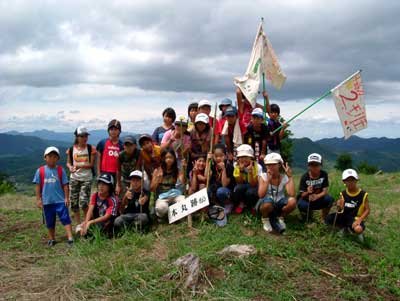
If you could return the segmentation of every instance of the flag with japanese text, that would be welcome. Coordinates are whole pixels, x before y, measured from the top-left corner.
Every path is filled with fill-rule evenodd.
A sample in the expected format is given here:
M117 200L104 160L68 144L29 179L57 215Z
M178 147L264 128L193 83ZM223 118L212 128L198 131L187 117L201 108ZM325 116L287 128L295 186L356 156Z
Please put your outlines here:
M256 106L256 101L261 80L262 73L264 73L266 77L276 89L281 89L286 79L285 75L281 69L274 51L270 42L266 36L263 29L263 22L261 22L256 35L248 66L244 76L240 77L235 77L234 80L235 85L240 88L240 89L253 108Z
M362 84L361 73L362 72L358 71L345 81L338 86L331 90L335 104L344 133L344 138L347 139L352 135L361 130L367 127L367 119L364 98L364 92Z

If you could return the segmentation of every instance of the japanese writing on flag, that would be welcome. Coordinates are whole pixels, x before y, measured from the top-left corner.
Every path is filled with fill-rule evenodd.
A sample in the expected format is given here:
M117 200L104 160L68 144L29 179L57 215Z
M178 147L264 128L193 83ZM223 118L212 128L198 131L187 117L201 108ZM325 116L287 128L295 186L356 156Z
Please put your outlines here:
M367 127L367 121L365 105L363 97L364 93L362 83L360 70L347 80L335 88L331 90L335 104L344 132L344 138L347 139L355 133Z
M235 77L234 80L235 85L240 88L246 98L251 104L254 109L255 106L261 80L262 73L266 74L266 79L270 81L275 88L280 89L283 85L286 79L285 75L281 69L274 51L271 44L265 34L263 30L262 22L261 22L258 29L253 46L248 66L244 76L240 77Z

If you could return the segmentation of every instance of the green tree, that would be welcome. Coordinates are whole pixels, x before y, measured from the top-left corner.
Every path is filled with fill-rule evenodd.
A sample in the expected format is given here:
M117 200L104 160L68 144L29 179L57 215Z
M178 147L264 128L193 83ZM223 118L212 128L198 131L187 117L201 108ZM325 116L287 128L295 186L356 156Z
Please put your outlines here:
M337 157L336 162L334 167L338 170L340 170L342 171L346 169L353 168L353 161L351 155L348 153L342 153Z
M370 165L368 162L364 161L363 161L358 164L357 168L360 173L367 174L374 174L378 171L378 167L374 165Z
M7 176L3 174L0 174L0 195L7 193L11 193L15 192L15 188L14 184L9 181Z
M293 157L293 142L290 137L294 135L293 134L289 128L286 128L284 132L284 135L282 139L281 140L281 155L284 161L287 162L291 165L292 165ZM280 121L283 124L284 121L282 117Z

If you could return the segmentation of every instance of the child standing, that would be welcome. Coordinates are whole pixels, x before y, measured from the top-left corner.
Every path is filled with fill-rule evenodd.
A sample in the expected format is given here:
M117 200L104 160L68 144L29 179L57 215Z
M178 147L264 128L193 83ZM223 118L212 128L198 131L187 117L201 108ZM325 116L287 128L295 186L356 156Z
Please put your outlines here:
M56 216L57 214L66 231L69 246L73 246L73 241L71 221L68 210L69 202L69 193L67 176L63 168L57 165L60 155L59 150L54 146L46 148L44 155L45 165L37 169L33 181L36 184L35 191L38 208L42 208L47 228L48 228L48 246L53 246L56 244L55 235L55 230Z
M173 108L168 107L162 112L163 122L162 126L156 128L152 134L152 138L156 145L160 145L164 134L167 130L173 129L173 124L176 118L176 114Z
M304 220L311 215L312 211L322 209L321 221L324 222L329 212L333 202L333 198L328 194L329 184L328 175L322 168L322 156L316 153L313 153L308 156L308 171L301 177L299 189L300 195L298 201L298 208Z
M120 196L125 194L127 188L130 184L129 176L132 171L140 168L139 164L139 160L140 152L137 147L135 137L129 135L125 137L124 136L123 145L124 150L119 154L117 162L118 164L116 179L116 195Z
M187 158L190 151L191 146L190 139L190 134L187 130L188 126L188 119L184 116L179 116L175 123L175 127L169 130L165 133L161 142L161 151L167 148L172 148L175 150L178 162L178 168L182 167L181 166L181 162L183 158Z
M88 208L90 197L96 151L96 149L87 143L89 134L85 127L78 127L75 131L75 140L74 145L67 150L67 163L66 165L70 172L70 180L69 184L71 209L73 211L75 220L77 224L81 223L80 209L82 209L85 218Z
M195 158L197 154L204 153L208 153L210 145L211 137L211 129L209 123L209 119L207 115L203 113L200 113L196 115L195 126L190 135L190 139L192 143L191 148L191 157Z
M118 166L118 162L117 162L119 154L123 149L123 145L121 140L119 139L121 132L121 124L118 120L114 119L109 122L108 127L108 131L109 137L100 141L97 145L97 175L104 173L111 174L115 181Z
M206 100L200 100L198 106L198 111L199 115L201 113L207 115L210 128L212 129L212 128L214 124L214 117L212 116L210 116L211 110L211 105L210 101ZM218 143L218 142L220 138L220 130L218 125L217 120L215 120L214 137L214 144Z
M345 190L341 192L340 198L337 202L338 210L337 217L335 213L329 214L326 219L326 224L333 224L336 216L336 226L343 228L347 228L352 232L358 234L359 241L363 242L364 238L362 234L365 229L364 221L365 221L370 212L367 192L358 187L357 183L359 179L357 172L352 169L343 170L342 179L346 187Z
M161 156L161 150L160 146L154 144L151 136L146 134L142 134L139 139L139 144L141 148L139 162L139 166L143 166L145 173L143 176L144 178L144 188L149 191L150 188L150 184L154 170L160 166Z
M137 170L133 170L129 175L130 185L123 198L120 209L121 215L117 217L114 223L115 228L119 229L128 227L134 225L141 230L143 227L149 223L149 207L150 193L142 187L142 179L143 175L141 171Z
M188 107L188 120L189 118L188 127L188 131L190 132L194 127L195 119L198 112L198 103L190 103Z
M239 119L238 120L237 109L234 107L230 107L226 109L224 115L226 120L221 131L222 136L223 134L225 144L227 149L227 156L229 161L234 162L235 158L236 151L239 146L243 144L243 134L245 131L245 127Z
M118 198L114 194L114 182L112 177L110 174L104 173L98 177L97 182L97 187L98 191L92 195L88 211L85 220L82 224L77 226L77 230L80 229L81 236L84 236L88 233L89 229L92 225L97 227L104 233L111 235L113 232L113 227L114 221L118 214L118 204L119 206Z
M280 155L276 153L271 153L266 156L264 162L267 168L267 172L262 174L259 178L259 185L258 192L260 199L255 208L260 212L262 217L263 229L267 232L271 232L274 228L277 232L281 233L286 230L285 217L296 208L295 189L291 169L287 163L283 165L283 161ZM280 170L282 166L286 175L281 175ZM285 196L285 189L288 196Z
M251 146L246 144L243 144L237 148L237 162L234 168L233 175L235 179L236 185L234 189L233 196L233 200L235 205L237 206L235 210L236 214L241 214L245 207L251 208L255 205L258 200L258 177L261 176L262 170L261 165L256 162L254 156L254 152Z
M240 89L241 88L237 88L236 90L236 94L237 102L238 106L239 118L246 128L250 123L251 119L251 115L253 108L251 104L247 99ZM268 95L266 91L263 91L263 96L266 101L266 111L269 112L269 100ZM265 107L257 102L254 107L257 108L263 109Z
M264 159L267 153L267 143L269 136L268 126L264 124L264 112L259 108L255 108L251 114L251 122L247 127L247 131L244 139L244 143L251 145L255 153L255 157L258 163L264 166Z
M168 149L163 150L161 154L161 166L154 171L150 187L151 191L155 192L155 200L156 198L155 207L156 215L162 220L168 213L168 206L184 200L185 198L177 188L181 185L185 185L183 173L178 170L177 159L174 150L166 148ZM185 167L185 161L183 160L183 167Z
M281 141L280 141L284 136L284 131L287 126L285 122L282 127L279 131L274 134L273 133L275 130L281 126L281 123L279 122L280 108L277 104L271 104L270 107L269 117L267 127L268 125L269 134L270 136L268 142L268 146L267 153L279 153L280 155L281 149Z

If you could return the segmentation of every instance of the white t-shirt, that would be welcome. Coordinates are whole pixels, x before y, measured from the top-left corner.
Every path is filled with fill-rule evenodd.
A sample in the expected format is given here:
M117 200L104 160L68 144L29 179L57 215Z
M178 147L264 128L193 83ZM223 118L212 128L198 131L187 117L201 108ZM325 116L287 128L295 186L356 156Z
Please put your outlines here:
M281 179L279 185L280 186L276 186L271 184L268 185L267 192L265 197L272 198L274 202L276 202L285 197L285 187L289 180L286 174ZM263 172L261 176L264 181L268 180L267 179L267 174Z
M89 181L93 178L93 174L91 168L85 168L79 167L90 163L89 158L88 151L87 147L81 150L79 149L75 146L73 146L73 164L76 168L77 169L75 173L71 173L70 177L75 180L82 181ZM94 156L96 152L94 147L92 147L92 152L91 157L93 157ZM67 155L69 156L69 148L67 151Z

